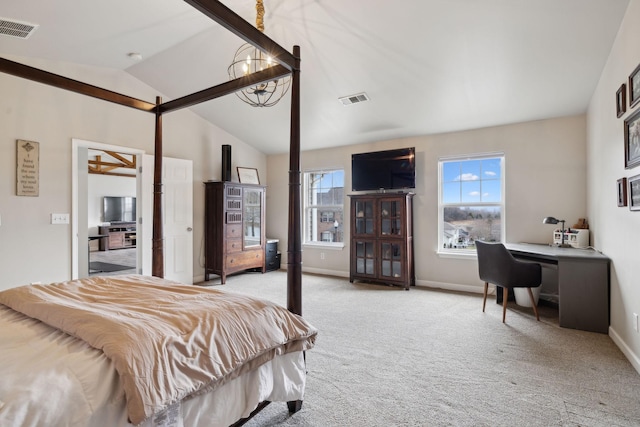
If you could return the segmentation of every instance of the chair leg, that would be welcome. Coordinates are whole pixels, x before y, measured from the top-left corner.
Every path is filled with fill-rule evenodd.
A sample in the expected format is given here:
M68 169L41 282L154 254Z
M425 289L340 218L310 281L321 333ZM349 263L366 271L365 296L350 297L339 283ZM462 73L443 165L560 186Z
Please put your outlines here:
M539 315L537 309L537 308L533 294L531 288L527 288L528 292L536 318L539 322Z
M487 297L488 287L488 282L485 282L484 287L484 294L483 303L483 307L482 311L485 312L486 301Z
M506 312L508 296L508 289L510 288L504 287L503 290L503 323L505 323L506 316Z

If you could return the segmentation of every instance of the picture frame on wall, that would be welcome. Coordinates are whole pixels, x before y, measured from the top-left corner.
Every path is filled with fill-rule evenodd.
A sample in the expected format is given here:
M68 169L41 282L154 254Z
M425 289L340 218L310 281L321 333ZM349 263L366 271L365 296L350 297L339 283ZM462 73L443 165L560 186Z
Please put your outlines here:
M640 102L640 63L630 75L628 83L629 89L629 101L630 107L633 107Z
M616 109L617 117L620 118L626 111L626 84L623 83L616 93Z
M628 201L629 209L633 211L640 211L640 174L632 177L628 178Z
M622 178L617 180L617 203L618 207L623 207L627 206L627 179L628 178L624 177Z
M625 168L630 169L640 164L640 109L624 120L624 139L625 161Z
M259 181L258 170L255 168L237 167L238 178L240 183L245 184L252 184L259 185L260 183Z

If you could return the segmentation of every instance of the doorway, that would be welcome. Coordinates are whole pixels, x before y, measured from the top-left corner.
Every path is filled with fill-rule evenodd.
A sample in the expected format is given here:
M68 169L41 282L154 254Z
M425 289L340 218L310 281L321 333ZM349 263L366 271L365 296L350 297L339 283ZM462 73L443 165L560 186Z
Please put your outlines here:
M89 220L90 212L93 219L96 215L96 209L100 210L103 208L94 206L94 199L90 210L89 205L89 196L91 192L88 166L91 152L97 151L111 151L135 156L139 165L144 151L125 147L112 145L77 139L72 139L72 275L72 279L89 277L91 270L90 264L91 260L90 253L91 248L101 244L100 240L108 240L108 237L96 238L100 233L95 219ZM127 256L135 258L135 272L141 272L141 257L143 242L142 236L136 233L136 244L124 250L128 251ZM139 167L135 172L135 178L124 178L128 180L135 180L135 196L136 200L142 199ZM107 264L122 265L115 262L108 262L104 260L96 260L93 262L103 262ZM137 224L141 213L137 211L137 216L132 223ZM116 271L120 274L130 271ZM117 273L105 271L105 274ZM124 251L119 256L125 256ZM102 218L100 222L106 222ZM101 254L103 259L105 254Z
M89 188L88 169L89 159L89 150L112 151L134 155L136 159L136 190L135 194L137 211L135 238L136 273L147 275L151 275L152 241L153 157L141 150L76 139L72 139L72 279L89 277L90 269L89 244L90 231L88 202ZM192 160L178 159L163 157L163 221L165 278L188 284L193 284L193 175ZM129 230L113 230L123 233L126 241Z

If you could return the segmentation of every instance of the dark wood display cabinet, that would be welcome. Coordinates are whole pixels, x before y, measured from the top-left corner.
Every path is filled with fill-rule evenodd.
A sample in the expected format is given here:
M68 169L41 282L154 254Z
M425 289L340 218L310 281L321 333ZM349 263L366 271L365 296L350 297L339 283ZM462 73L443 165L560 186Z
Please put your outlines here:
M350 283L357 279L364 281L385 283L392 285L402 286L407 290L415 284L415 272L413 246L413 230L412 215L413 193L376 193L373 194L350 195L351 200L350 273Z
M213 273L220 276L222 285L226 282L226 275L246 270L257 269L265 273L265 186L216 181L205 182L205 280L209 280L209 275Z

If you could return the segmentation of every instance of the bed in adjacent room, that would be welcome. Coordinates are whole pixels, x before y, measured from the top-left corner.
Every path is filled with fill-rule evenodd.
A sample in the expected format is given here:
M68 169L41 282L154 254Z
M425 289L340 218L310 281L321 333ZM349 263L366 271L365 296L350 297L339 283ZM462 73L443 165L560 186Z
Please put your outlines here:
M42 285L28 285L0 291L0 379L0 426L74 425L79 426L227 426L250 415L262 401L298 403L303 399L306 375L303 352L313 347L317 331L301 317L274 303L226 291L181 284L158 278L135 275L121 275L86 279Z

